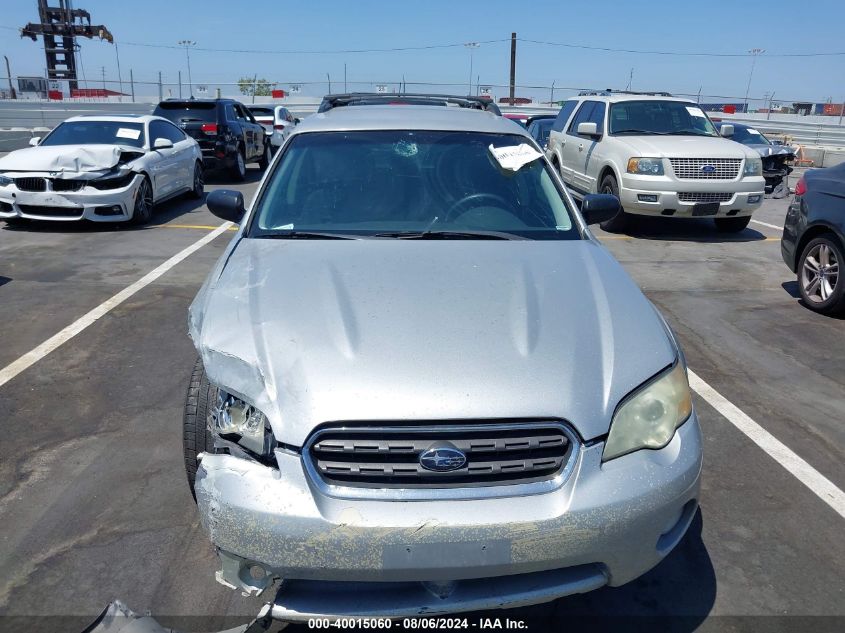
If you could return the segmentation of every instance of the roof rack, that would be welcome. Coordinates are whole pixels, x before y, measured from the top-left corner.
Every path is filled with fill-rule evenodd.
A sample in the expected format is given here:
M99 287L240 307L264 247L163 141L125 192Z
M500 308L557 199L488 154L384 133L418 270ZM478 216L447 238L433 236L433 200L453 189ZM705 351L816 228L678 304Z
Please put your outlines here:
M456 105L460 107L488 111L501 116L499 108L489 97L479 96L469 96L423 93L375 93L358 92L354 93L334 94L324 96L317 112L324 112L334 108L352 105L379 105L390 104L413 105Z
M673 97L671 93L660 91L637 91L621 90L606 89L602 90L586 90L579 92L578 96L610 96L614 94L638 95L643 96L652 96Z

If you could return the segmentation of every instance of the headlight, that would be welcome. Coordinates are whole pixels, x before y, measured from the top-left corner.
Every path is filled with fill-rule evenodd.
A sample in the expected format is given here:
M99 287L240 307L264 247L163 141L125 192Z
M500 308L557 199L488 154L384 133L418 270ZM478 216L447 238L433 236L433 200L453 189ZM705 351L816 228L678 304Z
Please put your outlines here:
M686 373L681 363L677 363L673 368L641 387L620 406L614 415L602 459L606 461L643 448L658 449L664 447L672 438L676 429L691 415L692 407L690 391Z
M104 177L102 178L90 180L86 183L90 186L99 190L106 190L123 188L129 185L135 177L136 173L132 172L124 175Z
M627 169L628 173L644 175L664 175L663 160L660 158L643 158L633 157L628 160Z
M762 171L762 162L761 158L757 157L750 157L746 159L743 175L746 176L757 176L761 175Z
M5 186L9 185L13 183L13 179L6 176L0 175L0 186Z
M274 443L274 438L265 415L251 405L219 388L216 401L208 416L208 427L213 434L236 443L259 456L271 456Z

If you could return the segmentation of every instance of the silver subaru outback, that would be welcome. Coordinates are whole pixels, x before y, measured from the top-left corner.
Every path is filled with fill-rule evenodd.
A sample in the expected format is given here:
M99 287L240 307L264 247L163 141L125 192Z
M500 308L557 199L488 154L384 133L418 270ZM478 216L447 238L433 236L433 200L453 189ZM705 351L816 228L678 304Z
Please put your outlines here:
M221 218L239 222L239 229L190 307L190 333L199 355L188 394L184 427L186 468L204 526L220 558L219 582L248 593L258 593L280 580L270 613L287 621L327 615L399 617L520 606L628 582L654 567L683 537L697 510L702 456L699 424L691 400L683 354L666 322L587 227L618 212L614 196L586 196L579 211L534 141L517 125L493 113L458 106L376 106L332 108L299 124L271 164L248 210L237 191L216 191L208 197L209 208Z

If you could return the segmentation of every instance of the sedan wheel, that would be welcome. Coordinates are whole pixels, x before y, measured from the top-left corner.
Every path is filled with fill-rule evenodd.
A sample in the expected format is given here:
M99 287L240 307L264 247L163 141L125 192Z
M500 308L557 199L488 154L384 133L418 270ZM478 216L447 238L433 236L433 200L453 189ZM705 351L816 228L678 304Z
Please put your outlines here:
M799 281L801 296L810 308L822 312L830 312L835 311L843 307L843 295L845 291L843 284L839 282L839 268L843 258L842 250L840 246L828 237L820 237L811 241L804 250L800 260Z
M144 177L136 193L133 214L130 222L137 225L145 224L151 220L153 213L153 192L148 178Z
M193 183L191 194L193 198L199 199L203 198L204 192L204 174L202 166L199 162L195 165Z

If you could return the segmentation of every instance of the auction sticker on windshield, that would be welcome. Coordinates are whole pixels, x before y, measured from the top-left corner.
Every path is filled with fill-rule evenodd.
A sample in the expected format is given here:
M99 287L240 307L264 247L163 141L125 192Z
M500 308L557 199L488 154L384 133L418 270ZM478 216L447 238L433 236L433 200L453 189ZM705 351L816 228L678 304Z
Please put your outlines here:
M494 148L491 143L488 149L503 169L511 170L515 172L525 165L541 157L542 154L528 144L523 143L517 146L510 146L498 148Z
M128 139L137 140L140 136L141 130L137 129L125 128L119 128L116 133L116 138L124 138Z

